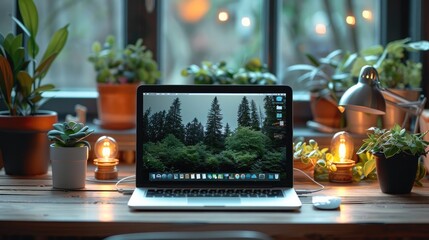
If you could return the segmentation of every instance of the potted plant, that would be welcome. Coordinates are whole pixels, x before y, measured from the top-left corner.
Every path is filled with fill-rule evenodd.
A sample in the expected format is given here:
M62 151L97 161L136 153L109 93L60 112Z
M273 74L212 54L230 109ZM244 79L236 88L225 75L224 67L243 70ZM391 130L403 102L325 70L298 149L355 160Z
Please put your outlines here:
M82 123L72 122L66 122L62 123L57 123L53 124L53 129L47 133L49 141L53 142L50 146L50 158L52 166L52 171L53 187L55 188L68 189L78 189L86 187L85 186L88 153L91 147L90 143L84 140L87 137L95 131Z
M363 143L357 153L360 154L368 151L375 156L377 173L378 178L382 192L392 194L402 194L411 192L411 190L416 179L416 174L419 168L419 158L427 153L426 148L429 143L422 138L428 133L415 133L415 134L407 132L405 128L402 128L398 125L396 125L390 129L370 128L368 134L368 138L363 140Z
M48 156L49 145L45 134L57 120L56 112L39 110L40 106L47 100L43 96L43 92L54 89L53 84L43 84L42 80L46 75L52 64L66 43L68 35L68 24L55 32L42 56L38 57L40 52L36 39L38 31L38 12L33 0L19 0L18 4L22 22L13 16L13 19L23 33L15 35L10 33L5 36L0 33L0 93L7 110L0 112L0 145L6 174L13 175L37 175L46 173L49 165Z
M100 126L107 129L129 129L135 127L136 101L136 90L138 86L143 83L148 84L155 84L160 75L156 61L153 60L152 52L143 45L143 39L138 39L135 44L128 44L124 50L118 47L114 36L108 36L102 46L100 42L94 42L92 46L92 52L88 60L93 63L96 74L97 88L99 95L97 104Z
M189 66L181 71L181 75L185 77L192 77L195 84L263 84L265 85L276 84L277 80L276 76L268 71L267 65L261 63L260 59L256 58L252 58L245 63L242 67L235 69L228 67L225 61L214 63L207 61L202 62L201 66L196 65L194 64Z
M379 74L379 80L382 88L386 88L403 97L411 101L415 101L419 98L421 90L422 70L422 63L407 59L408 53L420 51L425 51L429 50L429 41L420 41L412 42L410 38L406 38L389 42L386 46L376 45L370 47L359 52L357 57L354 62L351 72L352 76L357 76L364 65L371 65L375 67ZM383 128L391 128L397 123L403 123L405 116L405 112L399 109L395 106L391 104L386 104L386 113L383 117ZM386 100L393 102L398 101L385 94L383 94Z
M310 105L314 121L321 125L336 129L344 127L343 118L341 113L338 109L338 102L345 90L354 84L350 72L353 62L357 55L338 49L319 59L310 54L305 54L310 64L298 64L287 67L287 71L291 74L298 72L303 73L296 78L296 82L305 82L311 94L310 97Z
M310 139L308 142L301 140L293 143L293 147L294 167L299 169L305 172L309 175L318 178L314 173L316 162L320 159L324 159L329 149L327 148L320 149L318 143L314 139Z

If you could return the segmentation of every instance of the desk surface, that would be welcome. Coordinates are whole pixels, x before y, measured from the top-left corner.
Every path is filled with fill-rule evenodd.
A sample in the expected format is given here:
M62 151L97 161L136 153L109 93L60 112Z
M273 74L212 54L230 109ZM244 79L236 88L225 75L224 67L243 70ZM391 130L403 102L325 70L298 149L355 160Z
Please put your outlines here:
M114 234L151 231L184 231L223 230L254 230L264 232L278 239L316 239L335 236L339 239L351 237L357 239L370 236L374 238L414 237L419 238L429 238L429 180L423 180L424 187L414 187L411 194L403 195L389 195L381 193L377 182L367 182L348 184L325 183L325 190L300 197L304 205L299 211L287 212L224 212L220 211L200 212L136 212L128 210L127 203L130 195L117 192L114 183L103 183L88 181L84 190L72 191L52 190L52 182L50 174L31 178L5 176L4 171L0 171L0 235L65 236L102 237ZM311 204L312 195L337 195L342 197L343 202L339 210L317 210ZM315 185L296 174L295 189L317 189ZM133 165L119 166L120 177L132 172ZM134 187L133 183L125 183L119 187L131 189ZM87 175L89 180L93 178L92 172L93 168L89 166Z

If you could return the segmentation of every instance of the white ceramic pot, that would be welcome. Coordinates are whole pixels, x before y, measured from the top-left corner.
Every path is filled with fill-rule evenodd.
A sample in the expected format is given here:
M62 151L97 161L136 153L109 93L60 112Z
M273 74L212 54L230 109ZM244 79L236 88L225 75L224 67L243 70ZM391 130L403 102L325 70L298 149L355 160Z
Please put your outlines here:
M63 189L80 189L85 187L88 153L89 150L88 147L54 147L52 144L50 147L50 158L52 167L52 171L53 187Z

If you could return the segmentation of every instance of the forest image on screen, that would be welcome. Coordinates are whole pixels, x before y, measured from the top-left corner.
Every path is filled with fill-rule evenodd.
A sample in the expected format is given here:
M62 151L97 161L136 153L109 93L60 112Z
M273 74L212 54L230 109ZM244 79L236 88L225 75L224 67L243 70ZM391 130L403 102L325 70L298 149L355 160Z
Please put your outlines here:
M148 94L143 97L144 114L142 126L144 130L143 151L143 163L150 172L166 173L203 172L254 173L280 173L280 179L284 173L285 129L286 121L285 96L278 94L252 94L248 95L230 94L190 95L183 94L177 95L173 94L167 95Z

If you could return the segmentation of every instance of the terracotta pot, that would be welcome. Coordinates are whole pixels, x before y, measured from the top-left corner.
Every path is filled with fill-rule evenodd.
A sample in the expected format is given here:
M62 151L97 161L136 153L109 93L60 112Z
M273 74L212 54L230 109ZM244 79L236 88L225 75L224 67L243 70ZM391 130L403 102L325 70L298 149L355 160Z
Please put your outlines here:
M385 158L384 154L375 153L376 165L378 179L381 190L383 193L394 194L403 194L410 193L414 184L416 176L419 156L412 156L402 153L393 156L389 158Z
M383 128L389 129L391 128L396 124L402 125L404 121L406 113L405 111L388 102L386 102L386 111L384 116L383 117ZM407 90L399 89L388 89L391 91L406 99L411 101L415 101L418 100L421 93L421 89L405 89ZM383 97L387 100L394 102L399 102L388 95L384 93L383 92ZM404 127L408 129L410 128L410 122L408 122L408 124Z
M341 128L341 112L339 111L337 103L332 99L324 96L320 96L317 94L313 93L311 94L310 103L311 109L314 121L326 126L334 128Z
M137 88L139 84L98 84L97 88L99 95L97 103L98 109L98 115L100 123L101 128L108 129L118 130L123 129L130 129L135 127L136 121L136 94Z
M1 150L6 174L11 175L29 176L46 174L49 166L49 141L47 137L47 132L52 129L52 125L57 122L57 113L50 111L39 111L38 115L30 116L10 116L8 112L2 111L0 114L0 148Z

